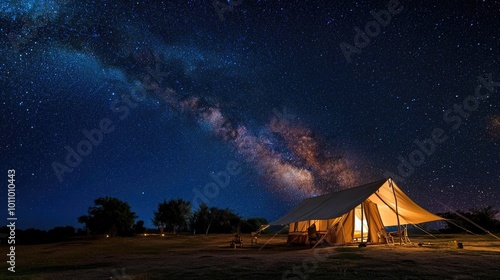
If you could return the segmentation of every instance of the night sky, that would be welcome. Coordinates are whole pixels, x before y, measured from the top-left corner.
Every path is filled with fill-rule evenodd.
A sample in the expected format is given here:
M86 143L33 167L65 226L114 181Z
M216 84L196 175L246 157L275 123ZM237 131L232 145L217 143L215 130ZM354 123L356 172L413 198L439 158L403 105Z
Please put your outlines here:
M438 201L457 209L489 206L500 208L500 50L500 4L496 1L451 1L447 4L412 1L142 1L7 0L0 3L1 157L0 170L4 177L0 199L7 209L7 169L16 169L17 227L46 229L62 225L83 226L76 222L98 196L111 196L126 201L148 227L158 203L164 199L181 198L193 202L194 209L203 200L212 206L231 209L244 217L261 216L274 221L306 197L339 190L391 176L418 203L434 212L446 210Z

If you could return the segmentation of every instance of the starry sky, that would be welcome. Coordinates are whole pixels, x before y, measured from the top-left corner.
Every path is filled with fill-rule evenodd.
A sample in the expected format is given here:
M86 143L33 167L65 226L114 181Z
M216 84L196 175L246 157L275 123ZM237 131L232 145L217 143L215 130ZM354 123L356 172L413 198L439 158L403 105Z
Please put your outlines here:
M7 180L7 169L15 169L18 227L46 229L62 225L80 226L76 218L85 213L96 197L111 196L126 201L148 227L157 203L164 199L181 198L192 202L195 209L200 202L234 211L244 217L261 216L274 221L306 197L340 190L390 176L418 203L434 212L446 210L438 201L458 210L491 205L500 209L500 89L500 3L493 1L452 1L448 3L430 3L426 1L273 1L240 0L236 1L138 1L8 0L0 2L0 82L0 126L1 171ZM0 197L7 204L7 191L2 191Z

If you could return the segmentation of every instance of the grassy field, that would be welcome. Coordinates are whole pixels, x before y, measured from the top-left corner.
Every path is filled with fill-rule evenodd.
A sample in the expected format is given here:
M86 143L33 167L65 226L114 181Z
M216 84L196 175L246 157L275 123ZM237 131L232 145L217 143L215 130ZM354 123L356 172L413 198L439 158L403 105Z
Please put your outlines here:
M171 279L348 279L500 279L500 242L489 236L455 235L439 235L437 239L427 236L416 236L411 238L415 245L392 246L386 245L370 245L365 248L350 246L324 247L312 250L307 247L293 246L286 246L286 235L277 236L266 247L259 251L259 246L252 247L248 243L242 248L228 248L233 235L168 235L164 237L157 236L122 238L110 238L77 240L63 243L23 246L16 246L16 273L8 272L5 260L0 276L1 279L118 279L126 280ZM462 241L465 249L457 249L452 240ZM261 245L272 237L263 235L259 241ZM7 247L3 244L1 252L7 252ZM243 236L244 240L250 240L249 236ZM417 246L418 243L424 243L423 247Z

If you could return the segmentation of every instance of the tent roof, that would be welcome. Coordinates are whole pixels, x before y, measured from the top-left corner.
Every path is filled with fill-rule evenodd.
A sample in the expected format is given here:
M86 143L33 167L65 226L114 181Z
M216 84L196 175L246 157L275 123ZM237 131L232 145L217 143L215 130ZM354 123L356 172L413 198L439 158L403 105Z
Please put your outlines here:
M306 199L282 217L269 224L278 225L282 225L300 221L313 220L323 220L336 218L341 216L348 212L366 200L369 200L377 205L383 222L385 226L397 225L396 208L396 200L397 202L397 208L401 224L413 224L444 219L427 211L418 205L399 189L393 180L390 178L336 192Z

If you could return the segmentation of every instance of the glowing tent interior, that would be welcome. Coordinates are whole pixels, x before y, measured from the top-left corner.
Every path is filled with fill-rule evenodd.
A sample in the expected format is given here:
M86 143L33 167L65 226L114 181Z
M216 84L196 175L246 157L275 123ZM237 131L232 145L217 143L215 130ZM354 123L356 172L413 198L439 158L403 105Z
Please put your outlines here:
M396 184L391 178L332 193L306 199L282 217L269 224L274 225L289 225L288 243L308 243L308 228L314 224L318 233L330 244L344 244L356 241L360 242L379 243L385 242L384 236L386 235L385 226L398 226L400 237L401 233L400 225L416 224L444 219L427 211L410 199Z

